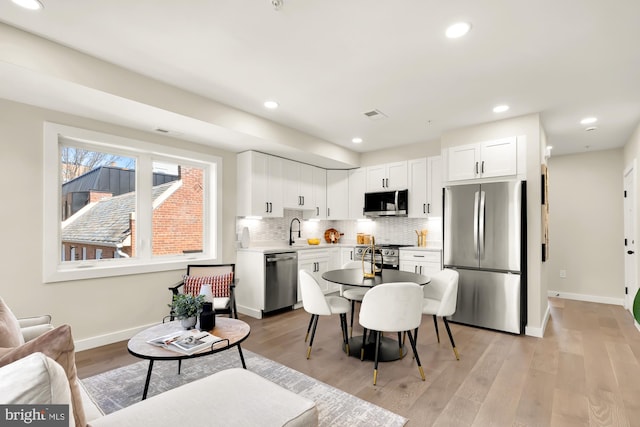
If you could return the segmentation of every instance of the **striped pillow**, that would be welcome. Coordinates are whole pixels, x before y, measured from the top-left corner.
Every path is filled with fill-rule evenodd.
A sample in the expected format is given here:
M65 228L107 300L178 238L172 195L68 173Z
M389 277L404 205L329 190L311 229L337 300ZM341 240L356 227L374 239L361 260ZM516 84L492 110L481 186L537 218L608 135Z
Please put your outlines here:
M186 275L183 277L184 281L184 286L183 291L185 294L198 295L200 292L201 286L205 284L211 284L213 297L230 297L230 285L233 281L233 272L228 272L230 273L213 276L201 276L199 277Z

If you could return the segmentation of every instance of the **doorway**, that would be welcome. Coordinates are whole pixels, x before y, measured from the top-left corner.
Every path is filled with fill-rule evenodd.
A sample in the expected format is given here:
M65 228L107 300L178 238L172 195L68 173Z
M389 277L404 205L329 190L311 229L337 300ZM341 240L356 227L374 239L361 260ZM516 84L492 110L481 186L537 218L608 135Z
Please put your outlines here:
M625 296L625 308L629 310L633 316L633 301L638 290L637 273L636 267L637 261L635 244L636 222L636 208L635 204L636 196L635 186L636 180L636 159L634 159L630 165L624 170L623 179L624 199L624 256L625 278L626 295Z

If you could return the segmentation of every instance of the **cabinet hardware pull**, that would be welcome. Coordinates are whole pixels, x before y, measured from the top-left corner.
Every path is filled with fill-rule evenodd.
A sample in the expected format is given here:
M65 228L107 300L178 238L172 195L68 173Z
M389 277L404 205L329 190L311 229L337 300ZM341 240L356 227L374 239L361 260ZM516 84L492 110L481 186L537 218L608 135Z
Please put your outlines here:
M382 186L384 189L385 185L385 181L383 177L382 182Z
M417 273L418 267L417 265L415 266L414 267L414 273L418 274Z
M386 180L386 187L389 188L389 182L388 184L389 179L387 177Z
M478 172L478 162L475 162L475 173L477 176Z
M427 213L431 213L430 210L430 203L428 203L427 206Z
M269 202L265 202L265 212L268 213L269 211Z
M485 162L483 159L481 167L481 172L484 173L484 166Z
M423 213L427 213L426 210L426 204L423 204Z
M316 213L317 211L316 215L319 216L319 207L316 207Z
M330 208L327 208L327 217L331 216L330 215Z
M304 196L301 196L302 202L303 207L305 203L304 199Z

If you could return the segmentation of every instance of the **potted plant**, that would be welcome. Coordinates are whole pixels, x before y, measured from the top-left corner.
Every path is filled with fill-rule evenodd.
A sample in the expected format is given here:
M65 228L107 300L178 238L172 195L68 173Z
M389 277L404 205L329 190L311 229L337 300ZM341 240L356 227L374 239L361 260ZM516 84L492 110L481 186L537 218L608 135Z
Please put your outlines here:
M189 294L178 294L173 297L172 303L169 306L174 316L181 320L183 327L189 329L195 326L197 321L197 317L202 310L205 300L205 296L203 295L194 296Z

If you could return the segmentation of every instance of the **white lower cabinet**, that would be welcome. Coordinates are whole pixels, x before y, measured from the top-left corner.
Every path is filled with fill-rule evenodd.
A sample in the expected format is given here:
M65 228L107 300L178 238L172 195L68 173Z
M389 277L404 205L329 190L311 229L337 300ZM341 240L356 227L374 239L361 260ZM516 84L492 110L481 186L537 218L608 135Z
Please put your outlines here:
M442 268L442 252L439 250L408 250L400 249L400 270L425 275L430 275L439 272Z
M320 249L311 249L307 250L298 250L298 270L305 270L313 275L319 284L323 292L326 293L332 292L330 284L321 277L323 273L329 270L330 254L330 250ZM301 302L301 294L298 282L298 301Z
M340 268L348 262L353 261L355 260L354 249L353 247L342 247L341 250L341 259L340 266L337 268Z

